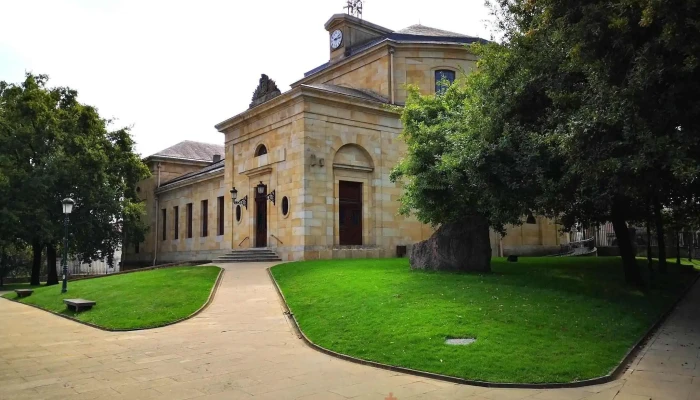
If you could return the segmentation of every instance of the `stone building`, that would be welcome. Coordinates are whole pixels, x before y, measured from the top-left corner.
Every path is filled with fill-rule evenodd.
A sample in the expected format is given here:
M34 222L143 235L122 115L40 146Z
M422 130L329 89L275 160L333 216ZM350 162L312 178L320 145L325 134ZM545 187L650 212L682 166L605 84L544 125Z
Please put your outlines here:
M234 250L262 247L271 248L284 260L379 257L395 257L398 246L409 246L430 236L434 229L397 213L401 188L389 180L389 172L406 150L400 137L401 125L397 108L405 102L407 84L417 85L425 95L434 93L443 79L451 81L460 73L468 73L475 68L475 58L464 45L483 39L418 25L394 31L347 14L335 14L325 24L330 40L328 61L306 73L284 93L280 93L273 81L263 74L249 109L215 125L224 136L224 147L185 141L145 159L154 175L139 186L152 224L149 238L139 246L128 250L129 261L204 259L210 260ZM565 239L552 221L538 217L510 230L504 239L492 234L493 255L549 253ZM234 187L237 194L235 204L230 193Z

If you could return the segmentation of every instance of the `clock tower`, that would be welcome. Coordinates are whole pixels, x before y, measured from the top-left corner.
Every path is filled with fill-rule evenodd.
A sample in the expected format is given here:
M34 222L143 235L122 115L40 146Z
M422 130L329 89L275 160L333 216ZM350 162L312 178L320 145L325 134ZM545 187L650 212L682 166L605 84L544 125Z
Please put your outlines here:
M394 31L366 21L349 14L335 14L326 22L325 28L329 33L330 63L337 62L352 54L352 50L363 44L370 42L370 41L387 35Z

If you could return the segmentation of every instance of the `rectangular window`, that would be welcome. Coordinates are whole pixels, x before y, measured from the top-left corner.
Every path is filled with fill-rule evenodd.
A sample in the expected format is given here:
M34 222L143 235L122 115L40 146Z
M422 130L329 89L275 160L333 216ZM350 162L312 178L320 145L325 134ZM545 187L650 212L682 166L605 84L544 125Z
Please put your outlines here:
M207 237L208 235L208 200L202 200L201 203L201 237Z
M166 208L161 210L162 214L162 239L164 242L167 238L167 219L166 221L167 216L167 212Z
M187 238L192 238L192 203L188 203L186 206L187 232Z
M224 234L224 197L222 196L223 197L218 197L217 201L218 221L218 230L217 232L219 236Z
M174 213L174 225L173 223L174 229L174 239L179 239L179 207L175 205L173 215Z

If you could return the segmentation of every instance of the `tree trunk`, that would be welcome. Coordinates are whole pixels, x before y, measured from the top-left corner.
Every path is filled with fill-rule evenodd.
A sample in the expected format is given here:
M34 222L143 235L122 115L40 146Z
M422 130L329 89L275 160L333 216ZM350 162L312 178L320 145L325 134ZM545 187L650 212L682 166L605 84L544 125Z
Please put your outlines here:
M663 225L663 221L662 208L660 202L656 196L654 199L654 215L657 238L659 270L662 274L667 272L666 246L665 245L665 234Z
M695 232L691 231L689 234L690 238L689 242L688 255L688 260L692 263L694 246L695 238Z
M676 249L677 250L676 263L677 265L681 265L680 245L680 235L682 234L677 232L676 235L676 242L677 240Z
M41 264L43 245L38 241L36 240L32 242L33 260L30 284L36 286L40 285Z
M618 246L622 260L625 278L628 283L642 286L642 281L639 269L636 261L636 257L632 243L630 232L627 226L623 212L624 206L617 204L612 207L611 220L616 237Z
M443 270L470 272L490 272L491 249L490 245L489 228L487 220L479 215L465 218L462 222L444 224L428 239L413 245L410 254L410 264L412 269Z
M59 283L58 278L57 265L56 260L57 254L56 249L54 244L47 244L47 264L48 276L46 286L55 285Z
M0 249L0 287L4 286L4 280L5 274L6 274L9 267L8 266L8 258L3 248L1 251Z
M649 219L647 219L646 227L647 241L647 264L649 272L650 276L649 274L650 281L652 280L653 270L652 254L651 243L651 230L650 225L651 223Z

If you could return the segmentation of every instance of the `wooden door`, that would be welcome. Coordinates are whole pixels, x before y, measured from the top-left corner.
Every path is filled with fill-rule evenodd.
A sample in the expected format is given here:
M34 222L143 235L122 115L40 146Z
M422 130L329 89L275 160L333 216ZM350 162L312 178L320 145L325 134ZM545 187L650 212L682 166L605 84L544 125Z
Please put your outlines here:
M339 245L362 245L362 183L358 182L340 181L339 184Z
M256 194L255 203L256 214L255 223L255 247L267 247L267 200L266 198L267 186L264 191L262 194L257 194L257 188L254 188Z

